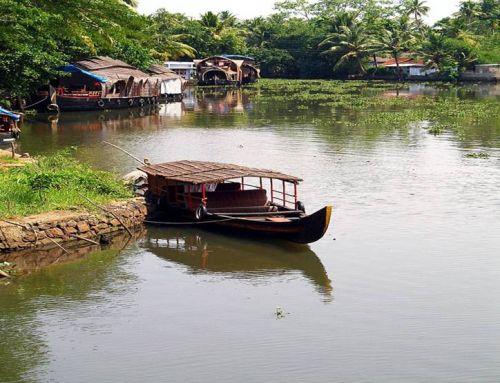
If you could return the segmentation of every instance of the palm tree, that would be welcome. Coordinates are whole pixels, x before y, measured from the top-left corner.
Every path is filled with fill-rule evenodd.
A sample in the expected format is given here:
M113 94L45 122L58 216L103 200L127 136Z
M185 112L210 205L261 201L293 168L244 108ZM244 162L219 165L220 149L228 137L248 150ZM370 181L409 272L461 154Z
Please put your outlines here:
M424 4L427 2L424 0L406 0L404 4L405 12L406 10L406 15L411 16L411 14L414 18L414 21L418 24L421 18L429 13L430 7Z
M237 19L235 15L228 11L223 11L218 14L218 17L220 21L224 26L225 27L235 27L237 22Z
M481 14L481 9L479 4L471 0L466 0L461 3L459 8L458 17L464 18L467 24L468 24L472 23L474 19L478 18Z
M195 57L196 53L195 49L189 45L184 43L180 40L184 39L189 36L185 34L179 34L177 35L168 35L154 36L156 39L156 48L152 51L152 55L157 58L163 61L171 60L175 60L183 57L187 57L191 58Z
M123 2L133 8L136 8L138 5L138 0L122 0Z
M409 20L407 16L403 16L394 22L389 23L379 36L377 38L375 48L378 52L390 54L395 61L397 70L398 80L401 80L401 73L399 61L403 53L409 51L410 47L415 40L409 28Z
M350 62L355 64L357 70L364 74L366 72L364 68L363 61L366 57L371 55L375 47L373 39L367 32L366 28L360 23L356 22L349 27L342 25L337 29L340 31L329 34L320 44L320 46L331 46L326 50L321 53L324 54L332 54L337 56L338 58L334 66L334 70L339 68Z
M427 67L431 68L435 68L441 71L447 66L451 65L451 59L448 48L446 44L446 37L440 33L430 32L427 37L427 39L422 45L418 52L424 59Z
M203 14L202 14L199 21L202 26L211 31L213 35L219 35L222 30L224 27L224 25L219 18L219 15L213 12L209 11Z

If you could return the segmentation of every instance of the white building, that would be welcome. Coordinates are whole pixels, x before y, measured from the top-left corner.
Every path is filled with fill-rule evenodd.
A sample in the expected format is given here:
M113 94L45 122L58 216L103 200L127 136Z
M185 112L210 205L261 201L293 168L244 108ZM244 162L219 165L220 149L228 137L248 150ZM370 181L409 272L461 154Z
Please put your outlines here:
M196 78L196 67L194 62L169 61L167 61L164 65L169 69L179 75L186 80L190 80Z

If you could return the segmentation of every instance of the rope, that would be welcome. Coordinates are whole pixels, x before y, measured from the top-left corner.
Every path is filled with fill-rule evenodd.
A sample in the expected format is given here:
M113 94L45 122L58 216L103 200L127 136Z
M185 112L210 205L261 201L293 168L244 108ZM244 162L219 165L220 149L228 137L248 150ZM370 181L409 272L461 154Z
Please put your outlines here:
M25 106L24 109L28 109L42 102L47 100L48 96L47 96L41 100L38 101L28 106Z
M159 225L163 225L167 226L174 225L200 225L205 224L218 223L228 221L235 220L235 218L229 218L220 220L212 221L192 222L171 222L155 221L151 221L147 220L143 221L145 223Z

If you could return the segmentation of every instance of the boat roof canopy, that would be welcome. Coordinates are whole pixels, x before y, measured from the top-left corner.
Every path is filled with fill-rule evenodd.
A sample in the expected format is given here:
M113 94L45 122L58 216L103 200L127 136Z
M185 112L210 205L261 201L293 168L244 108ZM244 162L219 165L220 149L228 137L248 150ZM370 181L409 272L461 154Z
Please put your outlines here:
M4 115L9 117L16 121L18 121L20 120L20 116L19 115L8 110L3 108L0 105L0 115Z
M101 83L105 83L108 81L106 77L100 76L71 64L70 64L57 68L60 70L64 72L71 73L80 73L88 76L96 80Z
M163 177L167 179L183 183L195 184L216 183L232 179L244 177L259 177L277 179L290 182L298 182L303 180L300 178L271 170L252 168L231 164L214 162L182 160L184 161L177 161L160 164L140 166L138 169L149 175Z

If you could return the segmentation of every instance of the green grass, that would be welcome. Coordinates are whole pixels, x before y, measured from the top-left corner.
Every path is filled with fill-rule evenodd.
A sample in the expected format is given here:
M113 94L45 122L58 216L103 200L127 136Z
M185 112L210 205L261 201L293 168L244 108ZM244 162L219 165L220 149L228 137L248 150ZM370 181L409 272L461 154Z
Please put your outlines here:
M25 167L7 169L0 172L0 217L23 216L56 210L90 208L89 203L81 196L83 195L96 203L100 204L131 197L133 192L111 173L95 170L88 166L79 162L72 157L69 151L64 151L48 157L37 157L33 163L28 163Z
M1 155L0 158L0 166L3 164L21 164L24 163L20 160L16 158L12 158L11 156L7 156Z

